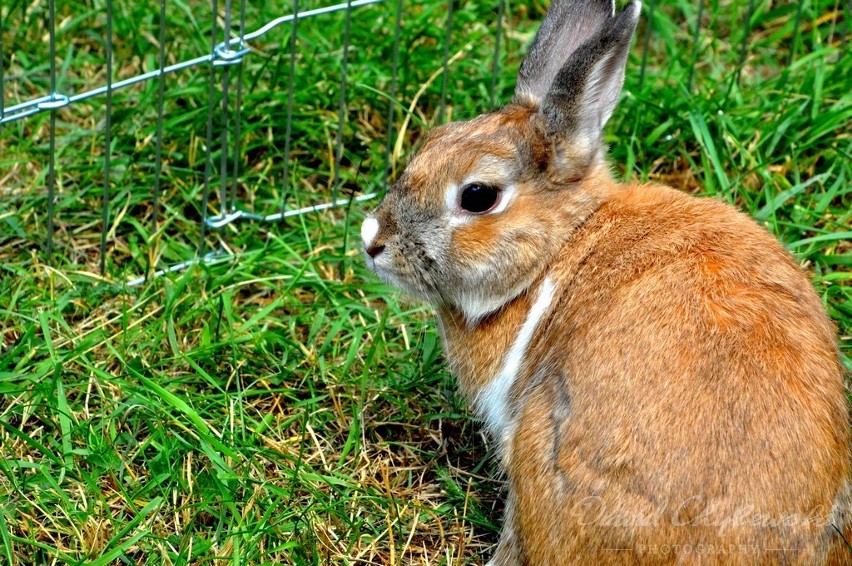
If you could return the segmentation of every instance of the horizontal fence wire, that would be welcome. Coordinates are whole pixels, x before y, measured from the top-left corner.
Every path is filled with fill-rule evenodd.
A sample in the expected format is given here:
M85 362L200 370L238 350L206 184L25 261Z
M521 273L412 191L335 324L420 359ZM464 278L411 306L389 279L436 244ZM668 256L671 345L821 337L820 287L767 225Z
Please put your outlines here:
M249 51L248 44L280 26L293 20L295 15L290 14L275 19L258 29L240 38L235 38L215 44L211 53L119 81L113 83L111 87L113 91L156 78L164 74L169 74L208 63L218 66L238 65ZM5 108L5 112L0 119L0 125L22 119L39 113L61 108L68 105L105 94L108 86L104 86L72 95L56 92ZM355 1L309 10L298 14L298 18L304 19L335 12L384 2L386 0L355 0ZM50 0L49 9L51 14L55 14L55 0ZM55 40L55 21L48 31Z
M236 216L260 220L278 221L288 218L344 206L359 202L367 201L376 197L376 192L351 198L344 198L334 201L287 211L267 216L256 215L243 212L235 212ZM208 265L237 260L238 256L232 253L226 253L215 251L200 255L193 259L183 262L155 271L149 276L142 276L127 281L126 285L132 287L143 284L152 277L159 277L166 274L181 271L191 266L201 264ZM225 225L229 222L223 222L221 226Z

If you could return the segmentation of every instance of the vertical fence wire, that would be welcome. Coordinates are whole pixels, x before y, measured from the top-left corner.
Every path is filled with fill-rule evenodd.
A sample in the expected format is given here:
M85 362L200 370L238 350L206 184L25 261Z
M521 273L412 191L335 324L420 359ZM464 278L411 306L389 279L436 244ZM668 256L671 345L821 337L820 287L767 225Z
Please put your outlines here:
M50 112L49 139L48 188L47 200L48 212L47 241L47 259L49 263L52 259L54 231L54 207L56 178L55 177L55 152L56 108L51 108ZM55 37L56 33L55 16L55 0L49 0L48 5L49 46L50 94L52 100L57 92L56 83L56 52Z
M751 21L754 14L755 6L754 0L749 0L745 21L743 36L740 45L738 65L734 76L733 83L738 85L742 69L743 71L748 54L748 42L750 38L751 30Z
M230 65L223 65L221 81L221 114L222 118L221 125L220 181L220 209L219 216L224 217L229 213L228 206L228 141L229 119L229 101ZM223 40L227 46L231 36L231 20L232 0L226 0L223 33ZM219 18L217 13L213 18Z
M792 64L794 60L798 42L800 26L804 3L804 0L799 0L797 3L797 7L794 19L793 28L793 36L791 39L790 48L786 67L789 68Z
M697 63L699 52L699 47L701 27L701 22L704 8L705 0L699 0L697 16L696 17L695 28L693 38L693 47L690 65L688 75L686 89L688 93L691 93L695 67Z
M340 183L340 165L343 155L343 133L346 110L346 105L348 58L351 36L351 0L347 0L341 66L340 97L338 115L338 121L336 145L336 153L333 166L333 201L337 199Z
M105 117L104 144L104 181L101 217L102 225L100 241L100 275L106 275L106 239L109 228L110 213L109 211L111 186L110 182L111 138L112 81L113 83L112 64L113 30L112 23L112 0L106 0L106 79L107 83Z
M650 47L650 42L653 32L654 11L656 2L656 0L649 0L648 7L648 14L646 20L646 31L643 39L643 43L640 70L638 82L639 88L641 89L644 83L644 79L646 71L648 54Z
M498 78L500 59L500 53L502 30L505 8L505 0L499 0L498 11L495 35L495 46L492 65L492 73L490 89L490 107L494 108L496 100L496 91L498 82Z
M386 186L390 185L390 180L393 176L394 166L395 162L393 152L394 143L393 142L395 111L396 97L398 82L399 56L399 50L401 30L402 0L397 0L394 29L394 38L392 58L391 81L389 93L389 99L387 125L387 143L386 180Z
M282 183L281 206L280 211L283 220L286 204L286 200L290 188L289 181L290 172L289 167L291 146L292 122L294 99L294 92L296 53L298 24L299 19L298 14L298 0L293 0L293 16L289 41L289 70L287 98L284 155L282 178Z
M242 86L244 67L241 58L238 63L235 108L234 156L232 173L233 177L233 184L231 196L230 210L236 210L237 206L237 195L239 183L241 154L242 94ZM243 49L245 39L246 0L241 0L240 5L239 28L239 50Z
M202 221L200 222L198 250L197 256L204 257L206 243L206 231L210 190L210 183L212 172L212 156L214 101L215 93L215 69L214 60L211 59L209 65L208 94L208 110L205 147L205 162L203 183L202 206L201 204ZM215 51L217 44L217 34L218 0L212 0L211 48L211 52Z
M152 242L157 240L160 199L162 166L162 155L164 112L165 80L165 73L160 72L158 78L157 119L156 136L155 170L152 205L151 234ZM158 63L161 70L165 67L166 15L166 0L160 0L159 23L160 21Z
M444 49L442 67L442 77L439 112L438 122L443 123L445 119L446 107L446 94L448 79L448 68L450 53L451 35L453 19L453 0L448 0L448 9L445 27Z

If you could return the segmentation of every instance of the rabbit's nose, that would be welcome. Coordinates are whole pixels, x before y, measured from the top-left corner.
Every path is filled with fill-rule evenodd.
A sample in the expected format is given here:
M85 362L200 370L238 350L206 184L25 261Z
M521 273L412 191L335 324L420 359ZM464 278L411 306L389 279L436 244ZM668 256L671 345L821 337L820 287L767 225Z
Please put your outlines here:
M385 248L384 244L377 246L371 246L365 247L365 251L370 257L374 258L380 254Z
M377 244L375 240L380 228L378 220L373 217L367 217L362 224L361 229L362 242L366 252L370 257L374 258L384 250L385 246L382 244Z

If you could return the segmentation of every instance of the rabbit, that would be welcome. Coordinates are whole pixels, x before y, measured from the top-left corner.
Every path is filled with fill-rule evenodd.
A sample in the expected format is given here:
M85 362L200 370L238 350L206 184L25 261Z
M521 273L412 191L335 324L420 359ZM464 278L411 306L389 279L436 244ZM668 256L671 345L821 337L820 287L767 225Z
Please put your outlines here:
M490 564L852 564L850 497L850 430L844 378L833 327L805 273L772 235L733 206L654 184L616 183L607 168L602 133L620 94L628 52L642 6L634 0L617 14L612 0L554 0L518 72L514 98L508 105L473 119L435 127L374 211L362 222L361 233L367 266L386 282L435 306L445 358L461 389L497 447L496 457L508 484L504 524Z

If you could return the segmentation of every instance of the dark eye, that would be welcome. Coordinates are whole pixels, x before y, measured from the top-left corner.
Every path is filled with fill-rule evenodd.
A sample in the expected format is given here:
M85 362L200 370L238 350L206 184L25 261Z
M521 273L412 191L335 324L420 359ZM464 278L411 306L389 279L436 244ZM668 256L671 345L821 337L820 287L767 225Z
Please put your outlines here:
M464 210L475 213L480 213L488 211L494 206L498 199L499 195L499 190L495 187L489 185L475 184L470 184L463 189L461 196L461 206Z

